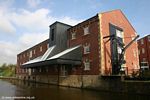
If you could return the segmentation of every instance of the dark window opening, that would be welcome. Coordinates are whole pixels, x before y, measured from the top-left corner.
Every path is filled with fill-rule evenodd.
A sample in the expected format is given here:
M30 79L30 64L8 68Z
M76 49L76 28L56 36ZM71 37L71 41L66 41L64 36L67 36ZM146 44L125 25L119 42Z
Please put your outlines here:
M118 74L120 70L120 67L123 67L118 65L120 65L120 62L121 62L125 59L124 58L123 56L121 61L120 61L121 55L123 43L123 30L120 28L111 24L110 25L110 35L114 35L114 37L115 38L111 39L111 48L112 58L111 56L112 64L112 74Z
M51 34L51 41L55 40L54 39L54 29L52 29Z

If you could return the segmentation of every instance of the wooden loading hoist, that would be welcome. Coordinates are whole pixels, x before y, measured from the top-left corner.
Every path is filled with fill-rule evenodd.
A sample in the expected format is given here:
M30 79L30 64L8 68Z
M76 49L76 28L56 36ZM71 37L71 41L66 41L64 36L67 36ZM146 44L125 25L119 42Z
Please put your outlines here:
M126 45L122 42L124 41L120 41L119 37L118 37L114 34L112 35L103 37L103 39L109 38L107 41L107 42L110 41L111 47L111 51L112 55L111 59L112 67L112 75L118 75L121 71L121 66L127 62L124 60L124 56L127 48L135 41L136 41L137 38L139 38L139 35L138 35L133 39ZM118 51L118 46L120 50L120 52L118 52Z

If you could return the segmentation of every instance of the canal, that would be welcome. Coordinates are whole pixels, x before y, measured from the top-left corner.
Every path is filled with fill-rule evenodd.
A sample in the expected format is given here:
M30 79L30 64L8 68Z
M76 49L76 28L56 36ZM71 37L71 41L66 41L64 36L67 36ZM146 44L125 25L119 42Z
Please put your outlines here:
M90 90L86 90L74 88L62 87L57 86L53 85L43 84L36 83L24 81L12 80L11 81L5 80L0 80L0 100L150 100L150 95L145 95L129 94L104 92Z

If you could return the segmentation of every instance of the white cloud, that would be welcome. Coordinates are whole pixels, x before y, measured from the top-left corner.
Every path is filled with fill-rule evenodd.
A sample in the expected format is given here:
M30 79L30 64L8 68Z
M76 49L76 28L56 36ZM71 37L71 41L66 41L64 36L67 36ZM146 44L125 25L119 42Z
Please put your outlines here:
M37 44L47 39L48 39L48 33L25 33L20 37L19 37L17 41L14 43L13 43L9 41L0 41L0 65L3 63L11 63L15 64L17 60L16 58L18 53L19 53L35 45L36 44Z
M1 33L4 34L4 33L7 34L11 34L15 33L16 29L15 28L11 23L10 21L5 18L0 17L1 21L0 22L0 35Z
M49 38L49 34L47 33L25 33L18 39L18 43L21 43L19 44L24 46L23 50L24 49L26 49L30 47L43 41Z
M27 3L30 7L35 8L41 3L41 0L27 0Z
M49 19L48 15L50 11L47 9L41 9L37 10L35 12L31 12L26 10L22 10L18 13L14 12L11 17L13 18L11 19L14 23L15 24L18 26L28 30L29 31L33 32L44 31L48 29L49 22L48 18Z
M16 53L18 50L17 45L10 42L0 41L0 53L1 51L0 56L0 64L5 63L15 63L16 61Z
M42 8L43 9L39 9L34 12L31 12L27 10L23 9L22 9L20 13L13 13L11 16L12 19L11 19L14 23L15 24L20 27L24 28L31 32L48 31L48 26L54 22L56 21L60 21L65 23L67 24L74 25L78 23L79 22L81 22L81 20L76 20L71 18L67 16L59 17L54 17L50 15L50 10Z
M6 13L5 14L5 10L2 10L5 8L0 7L0 34L10 34L15 33L16 29L15 28L12 24L12 23L9 19Z
M24 9L19 10L15 11L10 11L6 9L4 13L3 9L0 9L0 20L1 18L0 24L0 36L2 36L1 34L10 33L8 34L12 33L11 34L16 32L16 35L14 36L18 36L20 37L15 37L16 41L16 42L6 41L8 39L4 39L0 41L0 64L5 63L16 63L16 58L17 54L25 50L30 47L31 47L40 42L46 40L44 39L48 39L49 31L48 33L49 27L49 25L56 21L60 21L65 23L67 24L74 25L80 22L82 20L78 20L68 17L69 16L57 17L53 17L48 9L43 8L41 9L37 9L35 12ZM21 28L21 32L20 30Z

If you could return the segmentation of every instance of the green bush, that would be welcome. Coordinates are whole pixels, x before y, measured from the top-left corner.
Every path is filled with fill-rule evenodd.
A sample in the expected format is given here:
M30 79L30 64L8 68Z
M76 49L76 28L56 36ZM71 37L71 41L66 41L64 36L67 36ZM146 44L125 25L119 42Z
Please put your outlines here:
M16 65L14 64L8 64L8 65L4 63L4 64L0 66L0 76L11 77L15 76L15 71Z

